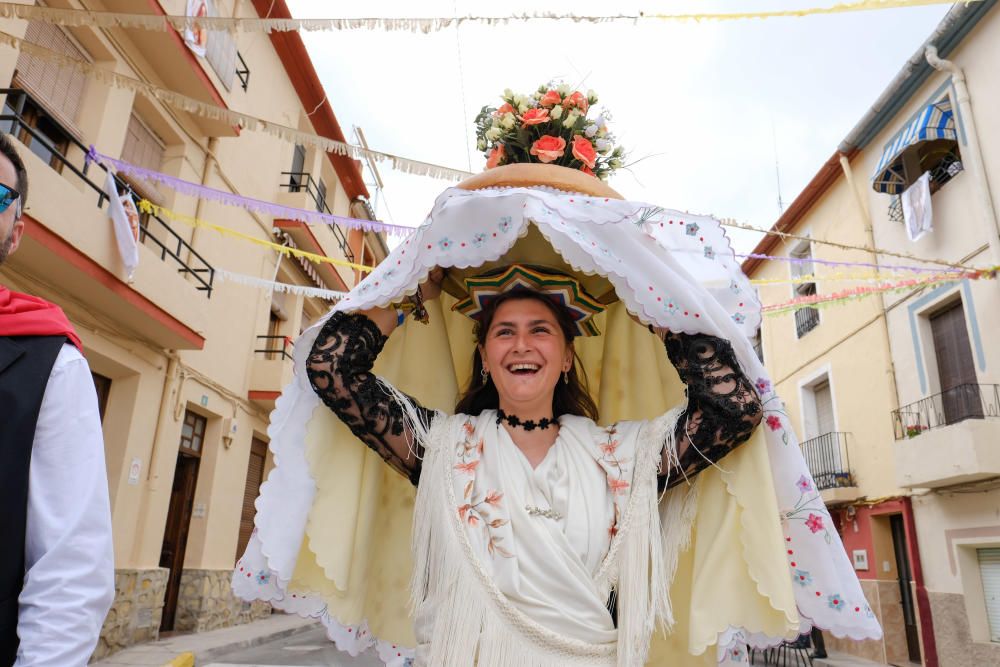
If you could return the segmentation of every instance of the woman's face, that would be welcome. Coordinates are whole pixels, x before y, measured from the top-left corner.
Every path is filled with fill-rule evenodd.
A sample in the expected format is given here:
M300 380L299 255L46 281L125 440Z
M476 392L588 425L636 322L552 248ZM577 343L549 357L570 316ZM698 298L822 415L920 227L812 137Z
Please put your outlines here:
M556 385L562 373L572 366L573 353L553 313L546 305L535 299L514 299L503 302L496 310L480 352L485 367L489 372L498 391L501 406L514 412L518 409L545 412L550 410Z

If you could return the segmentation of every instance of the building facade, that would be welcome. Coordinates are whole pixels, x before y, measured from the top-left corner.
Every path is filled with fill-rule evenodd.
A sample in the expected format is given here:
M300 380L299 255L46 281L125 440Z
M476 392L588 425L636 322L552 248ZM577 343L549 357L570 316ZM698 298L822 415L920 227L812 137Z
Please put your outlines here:
M808 308L765 321L761 331L765 359L789 403L789 412L804 438L803 450L869 598L886 631L882 642L828 641L828 646L896 665L917 664L959 667L1000 663L1000 350L990 336L1000 329L1000 288L994 279L964 279L917 287L821 309ZM991 1L953 8L777 224L778 229L817 240L834 240L885 252L840 251L806 240L764 240L757 250L792 260L749 261L744 267L754 278L797 279L793 286L772 284L760 289L764 303L783 302L795 295L828 294L858 283L810 278L809 256L887 266L994 267L1000 264L1000 230L995 203L1000 182L1000 120L992 111L1000 89L995 63L1000 59L1000 14ZM918 205L929 201L933 230L922 235ZM821 266L817 273L833 277L848 271ZM915 202L904 211L903 192Z
M270 613L269 607L235 600L229 585L232 569L252 531L255 498L271 464L267 446L268 416L281 389L291 376L291 341L331 305L322 299L261 289L220 277L229 274L338 291L348 289L364 276L353 268L282 257L275 249L184 223L196 218L253 238L370 266L386 256L385 239L373 233L278 219L171 189L168 183L117 176L117 191L163 208L140 216L138 268L129 282L118 252L108 209L105 168L86 159L89 149L171 177L246 197L357 218L374 219L359 164L348 158L232 126L210 116L182 110L95 77L48 54L102 68L204 102L340 141L345 140L298 33L208 33L205 56L194 54L180 33L83 26L68 28L37 22L3 20L1 30L47 51L1 50L2 109L0 128L14 137L26 164L30 185L22 244L0 271L0 278L9 288L41 296L61 305L81 335L100 400L115 539L116 600L103 628L96 658L157 637L161 631L200 631L241 623ZM284 1L215 0L210 10L221 16L290 16ZM46 5L82 9L135 12L135 4L121 0L53 2ZM185 0L142 3L148 13L185 14Z

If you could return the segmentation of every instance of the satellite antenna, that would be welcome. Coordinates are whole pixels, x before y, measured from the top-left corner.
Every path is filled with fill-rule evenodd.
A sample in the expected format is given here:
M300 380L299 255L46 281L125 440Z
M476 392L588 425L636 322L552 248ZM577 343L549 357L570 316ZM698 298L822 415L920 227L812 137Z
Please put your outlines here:
M373 183L366 183L366 185L372 185L375 191L372 206L377 215L377 211L384 184L374 161L368 153L366 152L364 156L364 161L367 167ZM360 126L354 126L353 129L358 143L365 151L369 151L369 147L363 131Z

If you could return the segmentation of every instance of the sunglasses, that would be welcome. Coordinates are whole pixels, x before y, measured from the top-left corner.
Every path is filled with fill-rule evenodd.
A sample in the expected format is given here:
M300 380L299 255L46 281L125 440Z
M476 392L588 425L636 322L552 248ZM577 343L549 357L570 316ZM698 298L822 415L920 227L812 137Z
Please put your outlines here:
M0 183L0 214L6 211L11 205L11 204L20 199L20 195L17 191L2 183ZM16 217L20 217L20 203L19 201L16 210Z

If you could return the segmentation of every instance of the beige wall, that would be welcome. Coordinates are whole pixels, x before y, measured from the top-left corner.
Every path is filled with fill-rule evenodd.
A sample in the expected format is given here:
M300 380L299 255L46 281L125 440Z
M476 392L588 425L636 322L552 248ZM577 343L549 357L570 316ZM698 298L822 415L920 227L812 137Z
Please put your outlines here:
M95 307L99 287L80 283L80 275L55 276L41 263L45 248L16 254L0 274L0 282L48 298L63 306L81 334L92 370L113 379L104 427L108 473L112 501L116 568L143 570L158 567L184 411L190 409L209 419L194 503L205 511L192 518L185 559L185 569L226 570L234 564L251 437L266 435L270 405L248 401L253 366L256 337L267 333L271 294L240 285L216 282L210 300L146 243L132 288L155 306L204 337L203 349L168 349L143 329L142 314L110 298ZM122 149L128 119L134 108L166 144L161 172L220 189L275 202L288 195L278 187L292 162L293 145L263 133L244 131L212 139L204 134L204 120L90 79L75 127L85 143L92 143L102 152L116 157ZM97 194L67 172L59 175L25 149L31 183L29 214L84 256L125 282L109 220L96 206ZM238 34L238 46L252 72L248 91L236 84L227 92L205 60L198 64L229 107L310 132L314 131L267 34ZM143 32L94 31L84 27L69 31L94 57L97 65L160 85L167 68L191 67L180 49L153 52L136 41ZM168 220L170 227L214 267L270 279L275 276L275 251ZM269 217L179 194L161 186L152 194L156 202L187 216L194 216L259 238L273 240ZM306 168L326 182L330 209L349 216L349 199L326 155L311 149ZM283 323L281 333L296 337L302 323L303 298L288 295L289 320ZM294 260L282 259L280 281L312 284ZM0 49L0 84L10 82L18 54ZM329 228L316 227L313 231L329 256L342 257ZM25 22L0 20L0 30L23 36ZM184 0L160 2L167 13L184 14ZM138 480L131 484L127 476L133 459L142 466ZM223 425L235 422L236 432L230 443L222 437ZM238 15L255 16L250 3L238 3ZM232 15L232 1L216 2L222 15ZM329 304L312 299L309 310L320 314ZM354 271L337 269L348 285L354 284ZM82 152L74 148L69 155L82 159ZM204 91L179 91L193 96Z

